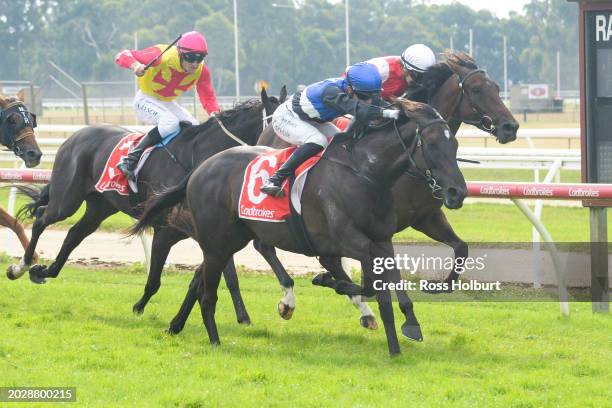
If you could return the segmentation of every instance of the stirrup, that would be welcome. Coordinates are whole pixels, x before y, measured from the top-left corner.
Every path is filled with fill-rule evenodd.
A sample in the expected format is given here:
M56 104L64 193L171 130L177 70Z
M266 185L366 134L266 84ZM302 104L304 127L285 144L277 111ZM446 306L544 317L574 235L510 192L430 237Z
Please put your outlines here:
M129 180L135 180L135 176L134 171L129 169L129 165L123 161L118 164L117 165L117 169Z
M284 192L282 188L282 184L279 186L273 183L268 181L261 187L260 191L274 197L282 197L284 196Z

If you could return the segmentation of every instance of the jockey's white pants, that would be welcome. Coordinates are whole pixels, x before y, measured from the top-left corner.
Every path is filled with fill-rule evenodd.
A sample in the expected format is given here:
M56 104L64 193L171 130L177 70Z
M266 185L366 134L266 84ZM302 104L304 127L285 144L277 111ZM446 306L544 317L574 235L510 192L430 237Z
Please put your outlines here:
M278 137L287 142L294 145L300 145L308 143L314 143L326 148L333 136L339 132L338 128L329 122L321 123L310 121L304 121L292 110L291 103L291 97L275 110L271 123L274 130Z
M138 119L148 125L156 125L162 138L170 135L180 130L179 121L187 121L196 126L199 122L192 115L175 101L168 102L159 100L140 91L138 91L133 102L133 106Z

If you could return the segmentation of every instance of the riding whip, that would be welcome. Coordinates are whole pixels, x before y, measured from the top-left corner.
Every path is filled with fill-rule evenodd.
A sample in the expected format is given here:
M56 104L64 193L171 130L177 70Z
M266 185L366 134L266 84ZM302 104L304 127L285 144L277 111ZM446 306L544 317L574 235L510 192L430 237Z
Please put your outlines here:
M183 34L181 34L159 55L147 64L145 65L144 70L145 71L151 66L165 53L181 39L182 35Z

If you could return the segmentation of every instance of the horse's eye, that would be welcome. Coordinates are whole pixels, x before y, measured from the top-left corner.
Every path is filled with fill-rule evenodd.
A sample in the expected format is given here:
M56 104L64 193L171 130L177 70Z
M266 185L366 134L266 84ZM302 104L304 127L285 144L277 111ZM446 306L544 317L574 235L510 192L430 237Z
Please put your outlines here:
M17 125L20 118L20 116L16 114L12 114L7 117L7 122L11 125Z

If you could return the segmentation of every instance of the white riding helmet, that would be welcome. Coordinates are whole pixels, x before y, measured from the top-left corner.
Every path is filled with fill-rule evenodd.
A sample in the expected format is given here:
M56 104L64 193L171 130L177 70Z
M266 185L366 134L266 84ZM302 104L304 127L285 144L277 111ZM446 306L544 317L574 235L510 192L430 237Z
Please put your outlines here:
M419 72L421 73L425 71L436 62L435 55L429 47L423 44L414 44L407 48L402 54L400 58L403 66L409 70Z

